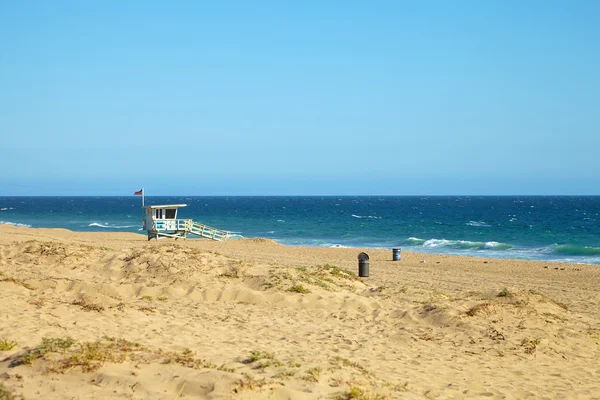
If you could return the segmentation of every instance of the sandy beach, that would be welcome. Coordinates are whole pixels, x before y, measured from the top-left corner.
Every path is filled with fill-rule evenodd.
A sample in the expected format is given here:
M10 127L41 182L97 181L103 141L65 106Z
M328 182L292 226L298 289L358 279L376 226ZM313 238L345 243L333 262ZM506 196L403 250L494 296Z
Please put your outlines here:
M392 261L392 250L294 247L281 245L267 239L148 241L146 236L127 233L81 233L64 230L0 226L0 399L53 399L423 399L600 399L600 270L599 266L403 253L401 261ZM359 279L357 255L363 250L370 255L370 277Z

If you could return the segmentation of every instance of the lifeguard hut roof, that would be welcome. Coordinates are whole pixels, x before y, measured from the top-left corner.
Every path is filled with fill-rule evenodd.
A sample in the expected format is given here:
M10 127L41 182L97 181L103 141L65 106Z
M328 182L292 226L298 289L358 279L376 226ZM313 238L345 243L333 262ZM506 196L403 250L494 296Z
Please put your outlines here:
M148 205L143 207L143 208L158 209L174 208L178 208L187 206L187 204L172 204L170 205Z

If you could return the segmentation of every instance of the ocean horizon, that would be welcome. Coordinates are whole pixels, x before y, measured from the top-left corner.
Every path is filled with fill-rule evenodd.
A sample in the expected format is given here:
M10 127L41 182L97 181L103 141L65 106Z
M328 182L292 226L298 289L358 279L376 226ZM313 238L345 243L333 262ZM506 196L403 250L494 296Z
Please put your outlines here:
M403 250L426 253L594 264L600 264L600 196L145 196L146 204L188 204L180 210L178 216L231 232L233 237L269 238L286 245L323 247L374 248L399 248ZM141 196L2 196L0 200L0 224L38 228L65 228L73 231L146 233L142 230Z

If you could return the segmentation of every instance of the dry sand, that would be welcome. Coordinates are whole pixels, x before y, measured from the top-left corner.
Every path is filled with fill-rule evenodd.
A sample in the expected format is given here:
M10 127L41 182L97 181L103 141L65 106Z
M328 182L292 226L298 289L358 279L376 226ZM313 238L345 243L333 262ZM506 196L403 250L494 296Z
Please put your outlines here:
M283 246L262 238L219 242L199 240L149 242L141 234L77 233L59 229L33 229L2 226L0 230L0 399L104 399L121 398L144 399L442 399L446 398L539 399L600 399L600 318L598 314L600 267L594 266L402 253L402 261L391 262L392 251L370 250L370 278L356 278L358 249L331 249Z

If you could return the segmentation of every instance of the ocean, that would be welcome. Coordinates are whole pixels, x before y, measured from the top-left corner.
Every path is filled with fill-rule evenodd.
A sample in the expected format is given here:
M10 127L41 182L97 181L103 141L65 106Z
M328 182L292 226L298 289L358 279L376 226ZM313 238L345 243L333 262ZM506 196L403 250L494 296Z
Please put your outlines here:
M235 237L265 237L287 245L335 247L400 248L407 251L500 258L525 259L600 264L600 196L484 196L380 196L234 197L146 196L146 204L188 204L179 211L179 218L193 219L198 222L232 232ZM69 229L75 231L130 232L145 234L141 229L142 212L140 196L121 197L0 197L0 223L19 226Z

